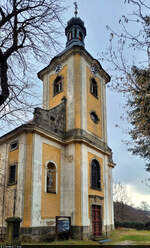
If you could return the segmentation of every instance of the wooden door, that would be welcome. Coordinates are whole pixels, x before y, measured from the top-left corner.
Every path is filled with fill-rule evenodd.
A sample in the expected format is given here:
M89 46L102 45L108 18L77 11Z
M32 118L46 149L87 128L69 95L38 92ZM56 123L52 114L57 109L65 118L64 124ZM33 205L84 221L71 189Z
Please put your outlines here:
M101 211L102 213L101 209L101 206L96 205L92 205L92 231L94 236L100 236L102 233L102 218Z

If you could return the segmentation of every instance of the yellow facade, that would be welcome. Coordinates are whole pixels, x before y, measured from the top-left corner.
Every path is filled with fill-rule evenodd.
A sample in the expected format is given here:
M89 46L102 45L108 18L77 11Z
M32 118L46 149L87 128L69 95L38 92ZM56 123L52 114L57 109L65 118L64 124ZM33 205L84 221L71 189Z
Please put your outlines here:
M97 196L104 197L104 181L103 176L104 176L103 172L104 174L103 167L103 159L97 156L94 156L96 155L89 152L88 155L88 193L89 197L91 195ZM90 167L92 159L96 159L99 163L100 165L101 179L100 177L101 181L101 190L96 190L91 188L91 165ZM101 203L102 205L102 220L104 217L104 201L103 199ZM91 216L91 211L90 198L89 201L89 219Z
M81 224L81 145L80 143L76 143L75 146L75 224L76 226L80 226Z
M97 156L94 156L96 155L89 152L88 155L88 195L93 195L102 196L103 198L104 194L104 189L103 174L103 162L102 158L101 158ZM101 180L101 190L96 190L91 188L91 181L90 183L91 175L91 163L92 159L96 159L99 163L100 164Z
M43 144L42 153L43 154L42 161L42 193L41 214L41 218L45 219L46 218L55 218L55 217L60 215L60 176L61 170L60 166L61 156L61 150L57 148L47 144ZM45 192L45 181L46 175L45 177L46 167L47 163L50 162L50 161L55 163L57 167L56 169L57 185L57 190L56 194L54 193L49 193Z
M94 77L97 82L98 88L98 98L97 98L90 93L90 80L93 76L93 75L89 67L88 66L86 70L87 78L87 127L88 131L89 131L94 134L100 138L102 138L102 109L101 89L101 82L99 78L98 77ZM98 116L99 120L100 120L97 124L92 121L90 117L90 113L91 111L95 111Z
M59 73L60 74L55 75L57 74L52 74L50 75L49 84L50 97L48 98L50 99L49 104L49 108L52 108L56 106L61 103L61 100L64 96L67 97L67 65L65 65ZM61 92L58 94L54 96L53 93L53 85L54 81L57 77L58 76L62 76L63 80L63 88L62 92Z
M16 163L14 162L18 163L18 159L19 147L17 147L17 149L11 151L9 148L8 155L8 164L10 165Z
M5 215L5 219L13 215L14 207L14 193L16 189L17 185L15 182L14 184L7 186L5 190L5 195L4 204L5 212L2 217L3 219ZM15 164L16 166L16 181L17 183L18 175L18 163L19 147L18 147L14 150L10 150L10 145L9 143L8 152L8 161L7 174L5 175L5 179L3 180L3 184L5 181L6 185L8 185L10 169L10 166ZM2 195L4 193L3 190L4 190L2 187L1 191ZM2 199L1 200L2 202Z
M25 173L25 177L24 194L24 208L23 225L24 227L28 227L31 226L31 209L32 191L32 159L33 141L33 135L32 133L28 133L26 136L26 158Z

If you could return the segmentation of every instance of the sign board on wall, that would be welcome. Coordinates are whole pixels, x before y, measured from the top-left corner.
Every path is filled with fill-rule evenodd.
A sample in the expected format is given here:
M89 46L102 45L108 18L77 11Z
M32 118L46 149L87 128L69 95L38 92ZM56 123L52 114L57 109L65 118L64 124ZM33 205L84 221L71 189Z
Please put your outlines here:
M71 217L65 216L56 216L56 231L57 237L62 236L67 237L65 238L69 238L71 229Z

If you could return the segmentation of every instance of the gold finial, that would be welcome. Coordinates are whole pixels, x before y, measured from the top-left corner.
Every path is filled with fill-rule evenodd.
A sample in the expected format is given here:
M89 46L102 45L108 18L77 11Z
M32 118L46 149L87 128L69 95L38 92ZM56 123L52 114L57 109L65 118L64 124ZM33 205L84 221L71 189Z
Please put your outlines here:
M78 7L77 2L74 2L75 10L74 15L75 13L75 17L77 17L78 11Z

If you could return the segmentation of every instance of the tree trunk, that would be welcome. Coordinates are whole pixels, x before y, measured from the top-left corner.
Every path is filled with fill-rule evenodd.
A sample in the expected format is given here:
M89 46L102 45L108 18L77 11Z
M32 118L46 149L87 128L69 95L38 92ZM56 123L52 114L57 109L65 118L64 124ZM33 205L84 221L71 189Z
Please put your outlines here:
M0 106L5 102L9 95L8 80L7 74L8 70L8 68L7 61L3 60L0 57L0 84L1 88L0 101Z

